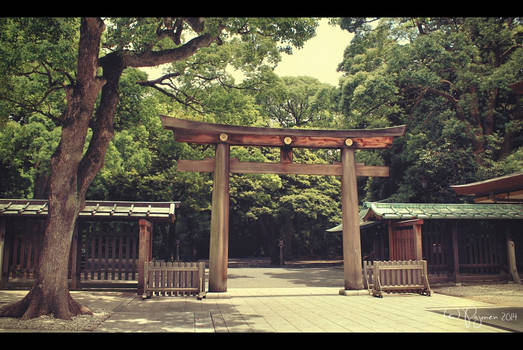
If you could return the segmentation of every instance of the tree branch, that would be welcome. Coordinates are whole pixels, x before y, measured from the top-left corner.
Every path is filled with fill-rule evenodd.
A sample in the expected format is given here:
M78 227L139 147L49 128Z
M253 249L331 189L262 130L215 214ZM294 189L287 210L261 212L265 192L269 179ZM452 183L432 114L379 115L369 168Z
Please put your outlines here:
M170 73L162 76L158 78L153 80L143 81L139 81L138 84L142 86L151 86L151 87L156 84L162 84L164 80L169 79L175 77L177 77L181 75L181 73L177 72L173 72L175 73Z
M106 82L102 90L100 102L95 115L96 123L93 123L92 129L93 133L88 148L79 165L78 170L78 183L77 187L81 198L85 198L85 195L89 186L96 175L103 166L108 145L114 135L113 121L117 106L119 102L119 95L118 86L121 75L124 69L123 63L119 55L108 55L109 59L104 60L103 71L103 77Z
M122 57L125 67L146 67L155 66L176 61L183 60L193 55L200 48L209 46L216 38L207 33L194 38L183 45L176 48L159 51L148 51L141 53L133 53L129 50L122 52ZM101 60L102 62L105 58L104 56Z
M423 86L417 85L419 86L415 86L415 88L421 90L422 92L420 96L418 96L417 100L422 98L425 94L429 93L429 92L439 96L443 97L449 101L453 106L458 107L458 104L459 100L455 98L455 97L448 93L429 86ZM446 81L441 81L444 82Z
M519 44L516 44L507 49L506 51L502 53L500 58L503 59L507 56L513 51L518 48L519 48L523 47L523 45Z
M89 81L95 78L98 67L98 57L99 49L96 50L95 54L89 52L85 52L86 50L90 50L95 47L98 48L101 36L105 28L104 22L99 18L84 18L81 23L81 30L85 31L85 35L82 37L85 43L79 46L79 57L83 57L85 60L78 64L77 81L81 84L85 81Z
M177 95L170 92L164 89L163 89L156 84L145 84L149 82L141 82L140 85L145 86L149 86L155 89L165 95L173 99L179 103L199 113L204 113L204 111L202 108L201 110L194 107L194 104L201 105L197 100L181 92L187 99L188 100L184 100L177 96ZM176 91L180 91L179 90L171 86L172 89Z

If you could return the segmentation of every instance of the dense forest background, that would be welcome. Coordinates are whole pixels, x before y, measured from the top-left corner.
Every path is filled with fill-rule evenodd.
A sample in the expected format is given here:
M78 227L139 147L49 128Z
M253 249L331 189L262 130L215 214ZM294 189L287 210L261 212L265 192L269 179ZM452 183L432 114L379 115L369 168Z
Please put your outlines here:
M214 156L214 148L174 142L172 132L161 128L160 114L195 120L236 125L342 129L383 127L406 124L406 136L397 139L391 149L356 153L357 161L372 165L387 165L391 169L389 178L358 178L359 201L420 202L464 202L451 190L450 186L523 171L523 116L521 102L521 83L523 79L523 26L519 18L341 18L330 22L354 34L337 69L344 74L337 86L330 86L310 77L280 77L273 73L278 54L266 55L262 41L255 48L239 40L205 48L188 60L172 64L160 84L152 84L144 71L129 68L124 71L120 84L121 97L114 123L115 135L106 154L104 167L89 188L87 199L108 200L181 201L175 225L155 227L156 256L167 258L173 254L175 241L181 241L181 255L187 259L208 256L212 174L176 172L178 159L201 159ZM65 104L60 81L68 78L67 68L76 48L78 20L69 18L29 20L3 18L0 25L0 198L46 198L50 158L59 141L60 127L56 119ZM324 230L340 223L340 181L337 177L233 174L230 180L230 256L276 256L278 239L284 239L286 256L324 257L341 255L341 236ZM244 161L276 161L280 151L267 148L232 147L230 155ZM329 163L340 160L338 151L297 149L293 158L298 162ZM245 77L242 81L235 81L227 67L243 70ZM65 67L61 75L49 69L58 65Z

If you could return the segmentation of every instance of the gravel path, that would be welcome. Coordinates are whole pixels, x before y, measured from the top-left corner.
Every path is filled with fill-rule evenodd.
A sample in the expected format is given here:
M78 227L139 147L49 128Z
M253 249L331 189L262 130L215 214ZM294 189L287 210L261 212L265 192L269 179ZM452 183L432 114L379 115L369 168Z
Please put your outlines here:
M104 321L110 317L113 309L130 298L134 297L135 293L129 292L92 292L72 291L73 298L82 304L87 304L94 315L81 315L74 317L70 320L66 320L58 319L48 315L41 316L37 318L26 320L21 320L17 318L4 317L0 317L0 332L66 332L86 332L93 331ZM0 306L20 300L27 294L28 290L8 291L0 291ZM90 302L86 303L87 299Z
M61 320L48 315L40 316L40 317L28 320L21 320L16 318L0 317L0 332L5 332L22 331L24 330L32 332L36 331L51 332L74 332L93 331L105 320L110 317L111 313L104 310L92 310L94 315L82 315L74 317L70 320Z

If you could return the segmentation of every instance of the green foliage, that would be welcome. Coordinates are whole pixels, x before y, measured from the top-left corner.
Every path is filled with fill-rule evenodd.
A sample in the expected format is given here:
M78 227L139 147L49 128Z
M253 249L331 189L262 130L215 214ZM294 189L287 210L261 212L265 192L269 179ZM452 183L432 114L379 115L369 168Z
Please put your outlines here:
M520 34L523 28L519 19L502 18L384 18L371 27L362 19L350 19L340 20L342 27L355 33L355 37L346 51L340 68L345 74L341 84L340 107L347 119L345 124L351 127L374 127L407 124L406 136L396 141L393 149L381 152L382 161L391 167L391 176L387 179L369 179L365 186L368 200L384 200L406 202L453 202L459 200L449 186L480 180L521 170L512 154L523 145L519 130L521 115L518 105L520 98L508 85L521 80L522 52Z
M304 76L299 77L285 77L279 78L269 87L265 89L255 97L262 108L262 112L281 127L328 127L332 125L334 108L333 104L334 96L334 88L327 84L320 83L317 79Z
M30 119L29 123L22 125L13 121L8 121L4 127L0 128L0 191L2 198L30 198L33 196L35 179L39 176L46 176L49 170L49 162L51 155L58 144L60 135L60 128L51 129L45 125L45 119L35 117Z
M27 18L0 18L0 25L0 78L2 82L0 89L0 120L6 121L8 117L25 123L30 115L36 112L49 117L59 115L65 108L63 86L68 84L76 63L78 30L79 20L75 18Z

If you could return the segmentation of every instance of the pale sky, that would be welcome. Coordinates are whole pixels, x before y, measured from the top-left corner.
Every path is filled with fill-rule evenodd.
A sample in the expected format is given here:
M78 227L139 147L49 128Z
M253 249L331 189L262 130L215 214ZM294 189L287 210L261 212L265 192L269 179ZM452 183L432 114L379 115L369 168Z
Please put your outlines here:
M294 49L292 55L282 54L282 60L275 69L275 73L279 76L311 76L318 79L321 82L337 86L338 81L342 74L336 71L337 67L342 61L344 49L349 45L353 35L347 31L342 29L338 26L333 26L328 24L328 18L325 18L320 21L320 25L316 28L316 35L311 39L307 41L302 49Z
M275 73L280 77L287 76L310 76L318 79L320 82L327 83L334 86L338 86L338 81L342 74L336 71L337 67L342 61L344 49L349 45L353 35L347 31L342 29L338 26L333 26L328 24L328 18L322 18L316 30L316 34L313 38L308 40L301 49L293 49L293 55L282 54L282 59L275 69ZM157 67L147 68L142 69L147 72L150 79L154 79L160 76L162 71L162 66ZM236 79L241 79L239 75L231 72Z

